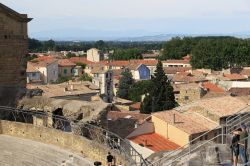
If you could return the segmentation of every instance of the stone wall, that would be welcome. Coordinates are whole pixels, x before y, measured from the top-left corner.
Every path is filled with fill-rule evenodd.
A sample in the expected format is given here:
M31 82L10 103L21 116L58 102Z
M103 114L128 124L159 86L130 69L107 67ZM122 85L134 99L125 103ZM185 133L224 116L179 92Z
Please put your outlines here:
M106 162L106 157L109 150L106 147L89 140L83 137L53 129L44 127L34 126L36 125L15 122L5 121L1 120L3 121L0 121L0 134L2 134L28 139L40 142L47 144L51 144L55 145L72 152L88 158L94 161L101 161L105 166ZM118 164L120 162L125 163L125 159L121 156L117 154L111 152L116 158Z
M26 84L26 62L25 57L28 52L28 45L27 26L27 22L19 20L12 15L7 12L11 11L6 11L0 7L0 105L6 105L13 106L13 103L15 103L17 96L21 95L19 89L25 88ZM8 95L7 99L4 95Z

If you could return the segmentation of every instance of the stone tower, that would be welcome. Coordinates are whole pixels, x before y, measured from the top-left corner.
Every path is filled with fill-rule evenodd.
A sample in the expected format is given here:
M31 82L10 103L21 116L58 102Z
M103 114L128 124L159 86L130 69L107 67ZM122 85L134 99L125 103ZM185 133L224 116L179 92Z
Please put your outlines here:
M26 82L26 62L25 58L28 52L28 41L27 26L28 22L32 20L31 18L28 18L26 14L20 14L4 5L0 2L0 106L15 106L17 99L25 92Z

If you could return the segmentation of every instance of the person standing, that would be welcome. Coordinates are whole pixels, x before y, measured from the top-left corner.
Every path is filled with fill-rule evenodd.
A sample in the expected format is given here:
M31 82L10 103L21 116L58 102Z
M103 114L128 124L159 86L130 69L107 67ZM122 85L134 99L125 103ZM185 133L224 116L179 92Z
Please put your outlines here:
M112 156L110 152L108 152L107 161L107 166L112 166L113 161L114 157Z
M241 130L242 130L239 135L240 137L239 144L238 142L239 146L239 151L241 159L244 165L245 163L245 166L247 166L248 159L247 154L247 150L248 134L246 129L246 125L245 124L241 124Z
M239 139L240 139L238 143L239 145L239 154L242 161L242 164L245 166L247 166L248 159L247 150L248 144L247 146L248 138L248 134L246 129L246 125L245 124L241 124L240 129L241 127L241 131L236 131L233 133L239 135Z
M233 133L233 135L230 148L231 148L232 152L232 154L234 166L237 166L239 153L239 145L238 143L240 139L240 136L235 133Z

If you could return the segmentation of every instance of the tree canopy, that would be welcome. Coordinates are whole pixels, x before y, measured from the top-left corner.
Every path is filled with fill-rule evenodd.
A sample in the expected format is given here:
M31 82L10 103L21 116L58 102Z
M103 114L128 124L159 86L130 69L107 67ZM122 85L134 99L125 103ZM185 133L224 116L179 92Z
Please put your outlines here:
M175 97L173 91L173 87L172 87L170 82L165 74L164 69L163 71L163 66L161 61L159 61L155 72L151 79L152 83L151 89L150 91L145 97L141 107L141 113L147 113L156 112L160 111L167 110L174 108L176 104Z
M192 56L191 65L192 63L193 68L210 68L216 70L220 70L223 68L228 68L234 66L246 66L250 65L250 40L246 39L245 40L232 37L222 36L220 37L194 37L174 38L171 40L166 42L163 46L164 50L160 59L164 60L169 59L180 59L187 54L191 54Z
M125 71L121 73L122 76L119 83L118 87L117 96L124 99L129 99L129 90L134 84L134 80L132 76L132 74L129 70L125 70Z

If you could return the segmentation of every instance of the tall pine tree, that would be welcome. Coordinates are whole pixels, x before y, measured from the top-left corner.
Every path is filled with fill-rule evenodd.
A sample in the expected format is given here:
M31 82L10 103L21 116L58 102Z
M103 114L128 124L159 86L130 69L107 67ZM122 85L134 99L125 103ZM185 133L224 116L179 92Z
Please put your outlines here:
M147 113L156 112L160 111L167 110L174 108L176 104L173 89L170 82L165 74L164 69L163 71L163 66L161 61L159 61L157 65L156 71L152 77L152 88L150 92L144 99L141 109L141 113Z
M129 90L134 84L134 80L131 72L127 69L125 69L125 71L121 73L122 76L119 83L118 87L117 96L124 99L128 99L129 97Z

